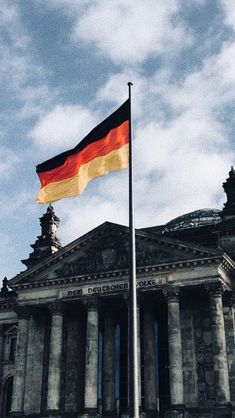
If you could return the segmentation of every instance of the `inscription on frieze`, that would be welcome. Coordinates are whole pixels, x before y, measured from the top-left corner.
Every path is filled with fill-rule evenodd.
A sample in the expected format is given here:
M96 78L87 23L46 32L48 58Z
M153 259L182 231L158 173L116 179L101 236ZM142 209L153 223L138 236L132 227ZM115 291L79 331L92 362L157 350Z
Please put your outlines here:
M97 285L92 286L82 285L76 287L68 290L63 290L59 293L61 298L67 297L74 298L84 296L97 294L114 293L127 291L129 287L128 280L116 283L114 282ZM160 277L162 278L140 279L137 282L137 289L142 289L158 287L158 286L166 283L166 278Z

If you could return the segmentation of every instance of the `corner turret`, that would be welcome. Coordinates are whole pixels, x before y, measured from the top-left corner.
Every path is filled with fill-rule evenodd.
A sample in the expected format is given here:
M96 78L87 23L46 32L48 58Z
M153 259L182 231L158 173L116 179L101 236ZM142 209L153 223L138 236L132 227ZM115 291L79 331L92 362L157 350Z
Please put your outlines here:
M23 264L25 264L28 268L36 264L43 259L48 257L58 251L62 247L60 241L57 236L57 228L59 224L60 220L55 214L54 210L51 204L50 204L47 209L46 213L40 218L41 231L41 235L37 237L37 239L35 243L31 245L34 251L30 254L28 259L21 260Z
M222 221L219 225L217 233L218 239L218 244L219 248L223 249L229 256L235 260L235 171L232 165L229 176L223 184L223 187L227 197L227 201L224 205L224 209L220 212L220 216Z
M2 286L0 290L0 300L13 299L11 298L15 299L16 295L16 293L8 288L8 280L5 276L2 282Z
M229 176L223 184L223 187L225 192L227 196L227 201L224 205L224 207L220 215L222 220L222 221L227 222L227 221L231 222L232 220L235 224L235 171L232 165L230 172L229 171Z

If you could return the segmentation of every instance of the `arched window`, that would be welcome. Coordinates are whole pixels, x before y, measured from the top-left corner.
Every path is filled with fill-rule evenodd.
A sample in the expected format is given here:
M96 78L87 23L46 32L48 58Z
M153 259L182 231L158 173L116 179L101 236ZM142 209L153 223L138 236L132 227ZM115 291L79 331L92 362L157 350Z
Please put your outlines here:
M11 406L12 398L13 382L13 378L11 375L6 381L3 387L3 418L7 418L10 417Z

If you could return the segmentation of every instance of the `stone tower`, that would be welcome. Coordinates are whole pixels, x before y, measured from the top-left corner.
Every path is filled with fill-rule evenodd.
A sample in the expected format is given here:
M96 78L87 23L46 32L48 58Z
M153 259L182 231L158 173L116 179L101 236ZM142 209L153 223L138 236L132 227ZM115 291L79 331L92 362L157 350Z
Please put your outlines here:
M227 201L224 205L224 207L220 214L222 221L218 233L218 245L234 259L235 259L235 171L232 165L229 176L223 184L223 187L227 197Z
M41 231L41 235L38 236L34 244L31 245L34 251L30 254L28 259L22 260L20 261L28 267L31 267L43 259L53 254L58 251L61 247L61 243L57 236L57 228L59 224L60 220L55 214L54 209L50 203L47 209L46 213L40 218Z

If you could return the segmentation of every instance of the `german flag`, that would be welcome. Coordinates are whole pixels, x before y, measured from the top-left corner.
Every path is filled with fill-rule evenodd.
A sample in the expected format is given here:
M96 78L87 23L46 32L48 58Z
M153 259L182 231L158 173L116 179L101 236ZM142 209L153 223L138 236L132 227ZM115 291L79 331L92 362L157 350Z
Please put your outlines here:
M45 204L67 197L80 195L84 190L90 180L107 174L112 171L122 170L128 166L129 144L130 102L129 98L125 103L106 119L92 130L76 147L60 154L38 165L36 171L39 177L41 183L41 187L36 199L38 203Z

